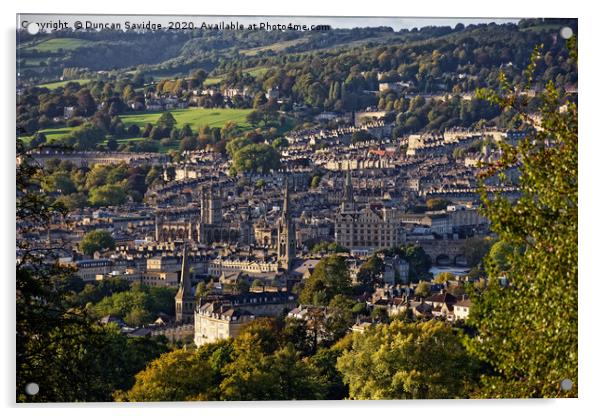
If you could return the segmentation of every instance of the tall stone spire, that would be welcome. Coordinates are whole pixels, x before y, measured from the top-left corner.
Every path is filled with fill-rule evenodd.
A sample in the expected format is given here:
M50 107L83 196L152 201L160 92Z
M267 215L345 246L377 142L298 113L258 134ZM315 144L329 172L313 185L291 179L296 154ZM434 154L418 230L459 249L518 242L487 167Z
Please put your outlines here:
M290 205L289 196L289 184L288 177L285 178L284 191L284 197L282 211L281 215L282 219L286 219L290 216L289 209L289 203Z
M281 217L278 223L278 259L279 267L288 271L296 255L296 247L295 224L291 217L288 178L285 179L284 199L282 207Z
M181 275L180 284L180 290L187 292L191 292L192 288L191 289L190 274L190 268L188 258L187 250L187 246L185 243L183 248L182 263Z
M344 189L344 193L342 207L342 211L349 211L354 210L355 206L354 203L353 190L351 178L351 173L349 167L348 168L346 174Z
M183 323L192 323L194 319L195 297L192 287L190 277L190 267L188 259L187 247L185 243L183 249L182 266L179 287L175 297L176 311L176 322Z

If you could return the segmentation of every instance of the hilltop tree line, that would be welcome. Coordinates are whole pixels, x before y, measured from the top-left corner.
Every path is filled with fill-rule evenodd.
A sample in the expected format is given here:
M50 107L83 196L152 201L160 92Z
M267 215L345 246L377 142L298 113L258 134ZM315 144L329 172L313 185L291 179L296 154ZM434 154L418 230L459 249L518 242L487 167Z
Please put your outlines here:
M538 57L533 88L540 89L550 81L560 89L575 85L577 80L574 64L556 33L548 30L528 30L536 23L527 21L517 25L480 25L443 30L440 34L427 28L421 36L407 32L407 39L391 46L367 45L334 51L315 51L300 55L267 57L261 56L238 57L222 67L221 88L247 88L249 97L226 100L219 94L202 98L204 107L220 107L226 104L233 107L258 108L257 98L269 89L277 90L280 97L279 111L292 111L292 103L304 103L315 111L351 111L373 106L391 112L397 126L396 134L458 126L466 127L496 119L497 124L506 125L514 120L515 110L503 109L478 99L467 102L457 99L449 103L434 102L417 96L438 93L460 94L473 92L478 88L497 88L499 70L517 86L524 85L526 80L522 74L529 62L530 52L536 44L543 44L546 52ZM163 80L156 85L144 87L144 71L140 70L134 74L121 74L116 81L96 81L81 91L75 83L53 92L37 88L26 89L19 97L18 126L24 132L29 134L52 124L52 117L61 116L64 106L76 106L76 115L89 118L95 111L95 105L102 104L103 109L111 118L127 110L126 102L144 102L143 95L153 90L159 93L180 94L202 86L207 76L205 68L188 68L189 77ZM390 90L379 92L379 82L405 82L409 86L398 92ZM242 69L250 67L269 67L263 75L251 76Z

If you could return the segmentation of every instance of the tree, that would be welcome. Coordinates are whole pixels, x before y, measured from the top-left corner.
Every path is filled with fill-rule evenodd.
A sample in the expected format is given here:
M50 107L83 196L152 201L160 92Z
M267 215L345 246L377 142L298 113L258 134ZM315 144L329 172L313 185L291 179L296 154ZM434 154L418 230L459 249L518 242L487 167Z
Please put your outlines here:
M409 244L383 251L386 255L393 256L398 255L409 263L409 275L411 280L415 282L419 279L430 275L429 270L431 266L431 261L429 257L421 246L412 244Z
M397 320L388 325L380 324L363 334L354 334L352 348L348 351L344 351L337 362L337 368L341 373L344 381L349 387L349 397L353 399L425 399L466 398L470 387L475 381L475 364L459 339L447 323L436 321L429 321L422 323L405 323Z
M507 288L499 287L493 279L481 296L474 299L475 304L469 320L477 330L479 336L469 344L473 353L494 368L494 374L483 376L481 389L475 393L476 397L577 397L577 334L577 222L578 212L577 105L569 100L566 112L561 112L559 103L562 98L552 83L548 83L546 90L541 96L539 111L541 121L540 130L533 129L529 135L515 146L502 144L503 156L496 166L490 166L487 175L498 175L507 167L518 163L521 176L520 187L521 195L515 203L499 195L488 196L483 190L484 212L491 222L491 229L499 235L499 240L514 247L524 247L524 253L514 252L508 259L509 268L506 272L509 284ZM531 123L529 114L523 110L524 102L501 73L500 79L503 89L500 94L488 91L478 93L505 108L516 110L527 123ZM532 82L541 48L536 48L526 73L527 85ZM577 62L576 41L574 36L569 42L569 55L575 67ZM561 390L560 383L564 378L574 382L572 390Z
M211 292L211 288L204 282L202 281L197 284L195 288L195 298L198 300Z
M302 361L299 353L290 343L279 349L276 340L276 327L269 321L262 320L251 323L233 342L233 360L225 366L223 370L224 378L220 386L221 393L224 400L301 400L316 399L320 398L320 387L315 381L312 369L306 362Z
M449 201L444 199L436 198L431 198L426 201L426 205L428 210L432 211L436 211L445 209L448 205L453 204Z
M90 190L88 200L91 205L96 206L115 206L123 204L127 200L127 196L125 190L121 187L117 185L108 184L101 186L97 187Z
M57 171L50 175L44 177L42 184L43 189L47 192L58 192L64 195L68 195L76 191L76 187L73 181L67 172L61 171Z
M74 292L81 288L74 275L74 271L57 265L52 252L38 249L32 251L27 239L17 239L20 255L16 268L16 398L18 402L47 402L110 401L113 390L130 388L134 375L144 367L144 363L166 350L152 340L145 340L143 345L126 339L114 325L101 326L89 317L78 303L74 301ZM43 175L41 169L32 163L21 142L17 140L17 153L22 161L17 166L17 224L19 232L26 232L31 226L42 230L48 226L51 217L64 214L63 210L52 204L44 193L39 191L35 178ZM34 381L41 387L37 395L25 395L25 385Z
M110 232L103 230L94 230L87 233L83 238L80 243L80 250L86 254L91 255L98 251L109 250L115 250L115 241Z
M281 334L283 341L286 344L290 343L294 346L295 350L299 352L302 356L309 356L315 352L315 346L312 338L310 334L307 320L288 317L285 319Z
M253 126L257 127L262 120L262 116L263 117L260 111L254 110L249 113L246 118L247 122Z
M504 241L498 241L492 245L487 257L486 262L488 266L488 270L492 273L492 277L496 277L510 269L511 266L510 261L517 249Z
M478 265L488 253L493 243L493 238L486 236L476 236L471 238L466 239L463 245L462 250L463 254L467 261L467 264L472 267Z
M251 144L241 148L234 154L233 161L234 168L239 172L256 172L267 173L280 167L280 153L271 146L264 144Z
M349 391L348 387L343 381L342 376L336 367L337 360L345 349L341 345L347 337L341 340L336 344L329 348L321 348L313 355L306 360L312 369L321 388L323 399L330 400L342 400L348 397Z
M385 309L381 307L374 307L371 312L370 316L374 323L375 322L383 322L385 323L389 321L389 318L386 309Z
M180 143L179 147L180 151L189 151L194 150L196 149L198 144L196 139L194 137L188 136L189 137L184 137L180 142Z
M442 272L438 274L437 274L434 279L434 283L441 284L443 284L451 280L455 280L455 276L450 272Z
M118 141L113 138L112 138L107 141L107 149L113 151L117 150L118 146Z
M173 115L168 111L167 111L163 113L162 114L158 120L156 126L167 132L167 136L168 135L177 123L177 122Z
M183 349L175 350L164 354L152 362L142 371L135 376L135 384L128 392L116 392L116 401L141 401L145 402L162 401L208 400L214 398L211 393L214 380L214 372L209 361L205 357L202 347L199 351Z
M151 287L135 282L129 290L117 292L103 298L97 303L92 305L88 305L88 310L90 314L98 318L108 315L112 315L122 318L130 326L135 327L151 323L155 320L158 314L162 313L173 316L175 311L173 299L176 291L175 288L155 287Z
M332 253L348 253L349 251L348 249L342 246L335 242L322 241L315 244L311 249L311 254Z
M64 144L72 146L76 149L81 150L86 150L93 149L101 142L105 139L105 131L101 128L93 124L87 123L75 128L71 133L60 140Z
M325 327L328 343L333 343L343 337L350 329L354 323L354 316L353 309L356 304L354 301L344 295L338 294L329 302Z
M301 293L300 298L301 303L320 305L326 306L337 294L345 295L350 293L351 289L351 280L348 268L343 257L336 255L331 255L319 261L305 285Z
M377 255L372 255L360 268L357 275L357 278L360 283L367 288L372 289L376 286L383 284L383 280L384 264L381 258Z
M313 175L311 182L310 187L316 189L314 188L318 188L319 185L321 180L321 176L317 175L315 175L314 177Z
M87 206L87 196L83 193L78 192L67 195L62 195L55 201L65 207L69 211L73 211L77 209L81 209Z
M430 286L427 282L423 281L420 281L417 286L415 290L415 294L417 297L424 298L428 297L430 294Z

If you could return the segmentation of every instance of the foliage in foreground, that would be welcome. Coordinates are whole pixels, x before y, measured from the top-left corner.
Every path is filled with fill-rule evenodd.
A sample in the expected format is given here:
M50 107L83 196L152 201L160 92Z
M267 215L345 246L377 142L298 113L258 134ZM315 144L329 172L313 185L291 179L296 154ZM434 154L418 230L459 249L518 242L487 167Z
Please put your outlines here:
M465 398L475 382L475 374L476 364L449 325L443 322L431 321L420 323L406 323L397 320L388 325L378 325L366 334L354 336L352 348L342 354L337 363L337 368L342 374L344 382L349 385L349 397L353 399L422 399Z
M503 146L505 157L489 169L488 175L498 175L509 167L520 163L521 179L520 183L521 197L514 203L499 197L488 198L484 192L485 213L491 221L491 226L505 246L504 261L500 269L500 261L490 262L489 275L495 279L504 268L510 286L505 289L493 283L477 301L470 320L480 334L469 345L472 353L492 366L496 374L483 377L481 390L476 392L475 397L577 397L577 358L578 326L577 303L577 262L578 168L577 105L569 101L565 112L560 111L561 97L553 85L549 84L543 96L541 111L541 128L515 147ZM505 87L501 98L490 92L489 97L503 105L520 109L520 98L502 78ZM559 387L562 379L569 379L575 384L572 390L564 391ZM573 64L577 64L576 43L572 43L571 56ZM532 72L539 57L539 49L535 52L530 70Z

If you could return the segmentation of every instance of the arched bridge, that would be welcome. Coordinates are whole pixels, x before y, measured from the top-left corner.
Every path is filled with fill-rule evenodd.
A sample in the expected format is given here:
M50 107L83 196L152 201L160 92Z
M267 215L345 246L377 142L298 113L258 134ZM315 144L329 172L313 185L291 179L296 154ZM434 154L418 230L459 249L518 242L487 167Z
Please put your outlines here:
M452 265L463 266L467 266L467 261L464 255L464 248L465 240L424 240L414 242L414 244L419 245L423 248L425 252L430 258L433 265L447 266ZM410 240L408 243L412 243Z

